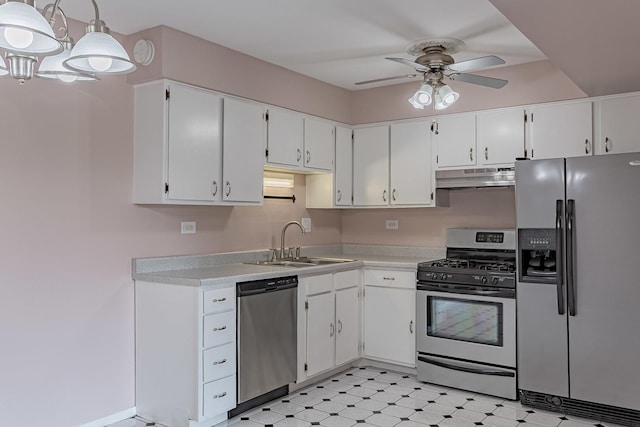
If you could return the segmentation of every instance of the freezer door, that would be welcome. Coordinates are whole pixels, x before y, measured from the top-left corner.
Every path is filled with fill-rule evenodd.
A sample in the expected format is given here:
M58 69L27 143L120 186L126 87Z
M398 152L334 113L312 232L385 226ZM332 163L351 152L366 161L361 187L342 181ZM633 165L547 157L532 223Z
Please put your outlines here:
M575 316L569 316L569 331L571 398L640 410L640 370L637 365L640 352L640 335L637 329L640 324L640 281L638 277L638 243L640 239L640 153L567 159L567 201L574 200L575 213L572 219L574 251L573 262L567 261L567 268L573 268L575 288Z
M555 227L556 209L556 200L564 200L564 159L551 159L547 160L528 160L516 162L515 168L516 184L515 188L516 198L516 222L518 230L524 228L530 229L541 228L549 229Z

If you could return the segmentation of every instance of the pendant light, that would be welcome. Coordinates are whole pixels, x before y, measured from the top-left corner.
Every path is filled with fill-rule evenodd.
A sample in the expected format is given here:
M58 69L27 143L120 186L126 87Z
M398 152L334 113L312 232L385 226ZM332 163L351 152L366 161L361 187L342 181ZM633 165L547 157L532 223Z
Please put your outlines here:
M36 9L34 0L9 0L0 7L0 49L19 55L35 56L55 54L62 50L62 45L57 39L50 24Z
M63 43L64 49L60 54L45 57L42 61L36 74L39 78L56 79L66 83L71 83L77 81L94 81L98 78L93 74L81 72L69 69L63 65L64 61L69 58L73 44L73 40L70 38Z

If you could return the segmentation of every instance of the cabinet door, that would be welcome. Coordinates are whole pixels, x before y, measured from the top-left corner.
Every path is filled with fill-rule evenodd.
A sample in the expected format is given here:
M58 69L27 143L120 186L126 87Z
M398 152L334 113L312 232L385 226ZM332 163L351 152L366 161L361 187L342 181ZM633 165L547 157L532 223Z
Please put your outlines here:
M335 326L334 319L335 315L334 296L332 292L321 294L308 296L307 323L307 377L311 376L334 367L334 346Z
M411 289L387 288L381 287L365 286L364 311L364 356L408 365L415 366L415 290Z
M310 118L304 118L304 145L305 149L304 156L304 166L310 168L326 170L333 170L333 165L335 138L334 139L335 126L330 122L318 120Z
M335 205L340 206L350 206L352 202L353 163L353 147L352 143L353 135L353 130L337 125L336 130L335 169Z
M263 175L263 156L265 132L263 107L258 104L227 98L224 102L223 155L223 184L219 187L224 201L252 202L258 203L262 201Z
M336 291L336 331L335 354L335 362L336 366L358 358L359 354L359 332L360 328L359 315L360 311L359 308L358 287L353 287Z
M638 120L638 115L640 111L640 95L635 95L620 98L606 99L599 101L600 116L597 154L610 154L636 152L640 151L640 120Z
M211 201L220 200L220 192L215 191L221 180L221 126L222 98L208 91L172 83L169 88L170 96L168 103L168 198L174 200Z
M431 191L431 167L429 123L425 121L390 125L390 183L391 195L390 204L395 205L428 205L431 201L430 195Z
M389 196L388 192L389 178L389 126L383 126L354 129L353 154L353 188L354 206L384 206L388 205Z
M268 109L268 134L267 139L268 153L267 162L270 163L293 166L303 166L303 119L300 114L290 111L278 109Z
M481 112L477 114L477 139L479 154L479 164L491 166L513 166L516 158L524 156L525 142L525 126L524 117L525 113L524 109L518 108L516 109L500 110L488 112Z
M588 155L592 154L592 104L590 100L576 103L531 107L530 131L531 141L531 159L537 159L571 157Z
M437 122L433 127L433 133L435 137L436 145L436 163L438 169L471 166L476 165L476 116L474 112L468 114L449 116L441 116L437 118Z

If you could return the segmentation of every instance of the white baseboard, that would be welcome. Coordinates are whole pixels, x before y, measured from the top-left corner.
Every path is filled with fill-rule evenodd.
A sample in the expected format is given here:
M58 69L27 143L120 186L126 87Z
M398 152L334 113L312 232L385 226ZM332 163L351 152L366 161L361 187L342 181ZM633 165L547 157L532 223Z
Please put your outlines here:
M115 414L110 415L94 421L81 425L76 427L104 427L111 424L136 416L136 408L134 407Z

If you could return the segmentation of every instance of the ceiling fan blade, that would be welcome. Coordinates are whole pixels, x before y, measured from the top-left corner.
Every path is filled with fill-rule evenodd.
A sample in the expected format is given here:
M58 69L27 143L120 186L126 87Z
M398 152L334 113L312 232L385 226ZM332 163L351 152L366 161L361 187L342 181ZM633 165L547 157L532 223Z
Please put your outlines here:
M463 72L472 70L476 70L487 67L491 66L504 64L506 62L504 60L498 57L493 55L488 55L490 56L481 57L469 60L459 62L449 65L448 68L449 69L456 72Z
M406 75L402 75L390 77L381 78L353 83L356 85L362 85L375 83L390 80L408 78L413 78L417 77L418 74L404 74Z
M428 68L425 67L420 64L417 63L404 58L398 58L386 57L385 59L400 63L406 65L410 66L414 68L419 71L428 71Z
M470 74L463 73L459 74L456 73L449 76L450 80L457 80L469 83L474 84L485 86L497 89L501 88L509 82L507 80Z

